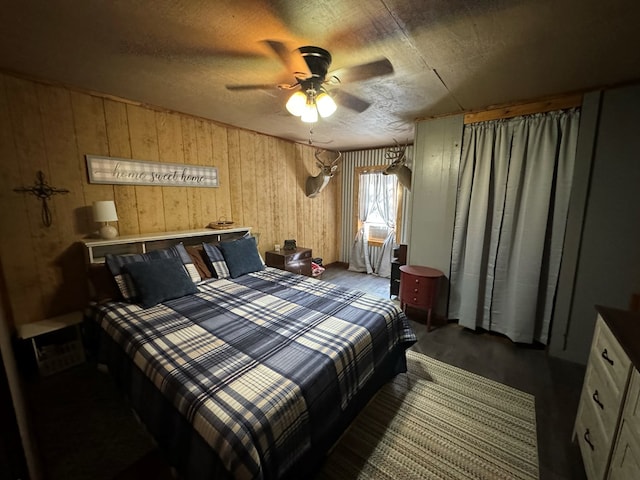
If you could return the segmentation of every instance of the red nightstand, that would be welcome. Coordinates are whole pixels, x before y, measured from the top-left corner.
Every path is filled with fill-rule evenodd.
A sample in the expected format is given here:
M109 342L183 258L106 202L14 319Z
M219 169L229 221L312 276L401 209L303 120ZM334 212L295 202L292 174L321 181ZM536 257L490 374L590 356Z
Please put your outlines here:
M431 313L437 293L438 281L444 275L442 271L429 267L409 265L404 265L400 267L401 276L400 283L400 302L401 308L404 312L406 305L427 311L427 331L431 330Z

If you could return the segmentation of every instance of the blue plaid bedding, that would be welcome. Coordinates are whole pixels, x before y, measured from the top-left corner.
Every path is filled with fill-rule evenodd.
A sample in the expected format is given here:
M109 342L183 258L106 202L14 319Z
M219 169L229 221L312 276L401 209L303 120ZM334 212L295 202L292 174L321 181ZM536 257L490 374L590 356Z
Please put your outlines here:
M121 346L133 363L145 374L216 453L228 472L235 478L277 478L285 475L322 437L390 354L407 348L416 338L404 314L391 302L339 286L275 269L268 269L233 279L218 279L199 285L199 293L172 300L147 309L129 303L115 302L98 306L95 319L106 333Z

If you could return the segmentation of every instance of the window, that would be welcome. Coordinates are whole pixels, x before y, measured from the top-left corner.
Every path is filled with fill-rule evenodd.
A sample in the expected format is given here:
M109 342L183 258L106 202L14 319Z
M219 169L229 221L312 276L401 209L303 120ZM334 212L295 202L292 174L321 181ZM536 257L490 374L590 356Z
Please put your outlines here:
M358 209L359 213L358 228L364 227L365 236L370 246L382 246L391 230L395 230L398 223L398 215L397 206L401 204L398 197L400 192L398 185L397 177L393 175L383 175L381 169L368 169L358 174Z

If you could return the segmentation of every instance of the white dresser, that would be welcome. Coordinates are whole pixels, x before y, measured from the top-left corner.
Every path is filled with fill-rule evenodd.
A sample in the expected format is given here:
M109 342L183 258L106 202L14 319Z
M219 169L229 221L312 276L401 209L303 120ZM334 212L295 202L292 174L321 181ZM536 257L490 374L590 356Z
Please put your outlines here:
M640 399L640 375L638 371L640 356L640 315L620 310L597 306L598 315L574 430L574 437L579 444L587 476L590 480L601 479L640 479Z

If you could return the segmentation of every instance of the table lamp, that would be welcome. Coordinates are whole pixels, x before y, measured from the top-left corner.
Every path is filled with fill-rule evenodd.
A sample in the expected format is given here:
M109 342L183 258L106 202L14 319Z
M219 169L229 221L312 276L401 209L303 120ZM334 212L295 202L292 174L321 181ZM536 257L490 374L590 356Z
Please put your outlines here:
M118 236L118 232L116 228L108 223L109 222L117 221L118 219L114 202L115 201L95 201L93 204L93 218L96 223L103 223L99 230L101 238L106 239L112 239Z

